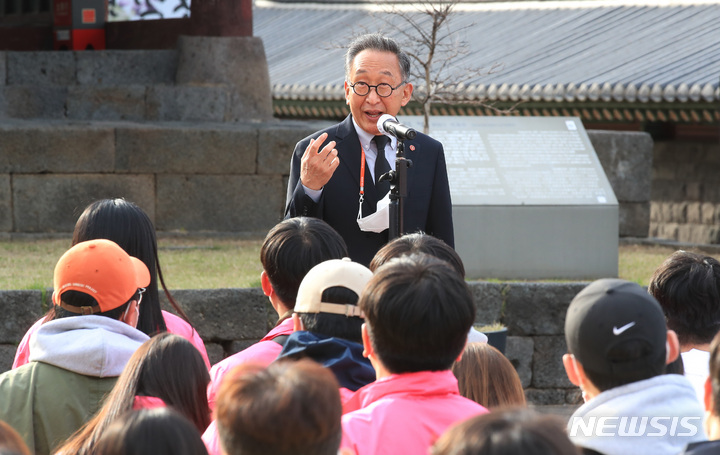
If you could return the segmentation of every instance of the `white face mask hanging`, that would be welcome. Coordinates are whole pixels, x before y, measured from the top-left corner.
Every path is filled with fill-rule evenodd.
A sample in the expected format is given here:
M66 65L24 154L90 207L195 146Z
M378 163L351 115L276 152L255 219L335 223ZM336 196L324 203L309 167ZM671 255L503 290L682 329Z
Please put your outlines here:
M363 198L360 199L359 210L357 218L357 223L361 231L379 233L389 228L389 215L390 193L388 192L382 200L378 202L376 212L363 218L362 215L362 208Z

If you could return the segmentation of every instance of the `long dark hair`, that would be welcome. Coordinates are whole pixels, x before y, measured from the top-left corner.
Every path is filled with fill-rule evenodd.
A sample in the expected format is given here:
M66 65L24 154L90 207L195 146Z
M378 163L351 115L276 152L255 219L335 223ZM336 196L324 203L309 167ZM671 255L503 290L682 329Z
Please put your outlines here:
M158 279L170 304L181 318L192 325L184 312L179 306L166 287L158 258L155 228L147 214L137 205L122 198L98 200L87 206L76 222L71 245L88 240L107 239L116 243L128 253L144 262L150 271L151 281L143 297L143 302L137 325L137 329L151 336L167 330L161 310L158 287ZM55 310L53 307L44 320L47 321L55 319Z
M162 408L158 409L143 409L127 413L117 419L102 436L97 445L96 451L97 455L207 455L207 450L201 438L192 425L185 417L170 409Z
M165 332L158 335L143 344L131 357L112 390L104 402L103 406L93 418L67 440L57 452L64 454L87 454L94 453L94 447L101 435L115 419L132 409L135 396L147 396L161 398L166 405L173 408L190 420L202 434L210 422L210 412L207 399L207 386L210 380L208 371L200 353L190 342L180 336Z

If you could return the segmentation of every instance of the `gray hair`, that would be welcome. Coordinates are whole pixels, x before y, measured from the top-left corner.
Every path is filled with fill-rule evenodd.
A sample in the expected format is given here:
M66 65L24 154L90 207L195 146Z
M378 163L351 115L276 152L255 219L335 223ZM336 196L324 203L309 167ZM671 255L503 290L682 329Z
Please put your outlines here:
M403 81L407 81L408 75L410 71L410 60L407 54L402 51L395 40L379 33L360 35L352 41L346 53L345 60L345 68L346 78L349 79L350 74L350 70L356 56L361 52L365 50L373 50L377 51L390 52L396 55L398 59Z

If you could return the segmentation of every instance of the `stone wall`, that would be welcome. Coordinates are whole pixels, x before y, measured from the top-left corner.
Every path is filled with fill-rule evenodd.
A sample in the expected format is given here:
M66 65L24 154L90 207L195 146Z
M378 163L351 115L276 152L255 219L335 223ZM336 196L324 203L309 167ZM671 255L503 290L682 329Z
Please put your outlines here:
M329 122L273 121L269 75L262 40L252 37L216 37L180 36L176 50L48 52L0 52L0 232L71 232L78 214L89 203L99 198L124 197L139 204L150 216L159 231L266 231L282 218L290 154L296 142ZM590 130L589 135L619 201L619 235L645 238L648 234L652 143L649 134Z
M282 218L290 154L298 140L328 123L324 122L274 121L247 123L188 122L184 121L143 123L122 121L91 122L7 119L0 126L0 232L40 233L45 232L71 232L78 215L87 204L99 198L124 197L138 204L147 212L159 231L198 231L265 232ZM650 166L652 159L652 142L647 134L590 131L589 135L620 203L620 236L647 237L649 220Z
M565 313L571 300L587 283L504 283L472 282L471 286L477 307L477 322L481 324L501 321L509 328L506 354L518 372L529 401L536 404L557 404L576 403L579 397L577 389L570 384L565 375L561 359L566 350L563 332ZM172 293L205 341L211 363L215 363L226 356L239 351L262 338L273 324L277 316L260 289L215 289L211 290L180 290ZM0 323L0 373L10 368L17 344L25 332L42 314L48 303L51 291L38 291L0 291L0 313L5 315Z
M176 50L110 51L76 51L0 52L0 118L111 121L180 121L229 122L272 119L272 103L268 70L262 40L251 37L195 37L181 36Z
M83 123L9 120L0 125L0 232L72 232L77 217L88 203L100 198L122 196L140 205L148 214L160 231L200 231L265 232L282 218L290 154L297 140L319 128L319 124L303 122L268 122L248 124L174 122L147 124L124 122Z
M720 146L717 139L710 141L681 142L659 141L655 144L655 158L653 164L653 182L649 236L682 242L720 244Z
M619 236L624 237L647 237L649 229L650 200L651 192L651 174L653 159L653 140L649 134L636 132L621 132L594 130L589 130L588 135L619 203Z

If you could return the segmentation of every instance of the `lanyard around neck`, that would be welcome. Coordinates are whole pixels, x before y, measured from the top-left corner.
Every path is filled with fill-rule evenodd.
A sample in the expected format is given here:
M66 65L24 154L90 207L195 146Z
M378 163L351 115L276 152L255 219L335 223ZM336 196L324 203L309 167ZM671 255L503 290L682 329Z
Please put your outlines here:
M361 158L360 177L359 182L360 180L359 202L361 206L364 199L364 181L365 168L366 164L364 146L363 148L361 143Z
M361 142L361 157L360 176L359 180L360 182L359 201L362 206L364 199L364 190L366 158L364 148ZM380 155L381 151L378 150L376 159L380 159ZM378 177L376 175L376 180ZM383 149L382 153L384 153Z

